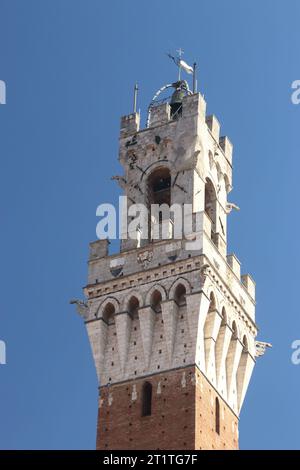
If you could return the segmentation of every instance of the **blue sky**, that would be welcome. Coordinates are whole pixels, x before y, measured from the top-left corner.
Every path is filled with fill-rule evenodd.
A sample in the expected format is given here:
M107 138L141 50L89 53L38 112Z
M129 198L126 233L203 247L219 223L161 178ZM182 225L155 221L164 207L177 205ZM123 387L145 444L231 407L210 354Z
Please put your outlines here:
M96 207L103 202L117 202L119 187L109 178L121 171L117 160L119 117L131 111L132 86L137 79L140 87L139 105L145 123L145 110L154 92L162 85L176 79L175 67L164 53L183 47L185 61L198 63L200 91L205 94L209 113L215 113L234 145L234 189L229 198L241 207L241 211L232 213L229 222L230 251L234 251L242 262L242 271L251 273L257 283L257 322L260 328L259 339L272 342L273 347L257 364L242 411L240 425L240 445L242 449L300 449L299 422L300 418L299 397L300 367L291 363L291 342L300 338L299 283L300 258L298 243L300 225L298 217L300 157L299 150L300 107L291 104L291 83L299 78L300 6L298 0L210 0L165 1L35 0L0 0L0 78L7 84L7 104L0 107L0 200L1 228L0 263L1 283L0 338L7 344L7 365L0 367L0 448L5 449L94 448L97 410L97 382L85 328L69 302L71 297L81 297L81 287L86 284L88 242L95 239Z

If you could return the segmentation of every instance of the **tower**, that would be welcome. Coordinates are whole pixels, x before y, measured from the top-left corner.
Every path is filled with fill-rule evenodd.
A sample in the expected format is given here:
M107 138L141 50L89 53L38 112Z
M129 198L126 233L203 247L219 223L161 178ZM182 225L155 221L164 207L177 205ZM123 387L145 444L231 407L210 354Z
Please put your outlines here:
M153 100L149 108L146 128L140 128L140 115L135 112L121 118L119 157L125 175L116 177L126 197L126 225L122 224L120 253L109 256L107 239L100 239L90 244L88 283L84 290L87 301L78 305L87 329L99 381L99 403L97 437L97 449L237 449L239 415L255 363L257 328L255 322L255 284L248 274L241 275L240 262L234 254L227 254L227 217L236 206L228 202L228 195L232 187L232 145L228 137L220 137L220 124L214 115L206 117L206 104L202 94L190 91L187 82L180 80L161 89L172 89L171 100ZM152 211L135 221L133 209L138 204ZM163 204L164 210L156 210Z

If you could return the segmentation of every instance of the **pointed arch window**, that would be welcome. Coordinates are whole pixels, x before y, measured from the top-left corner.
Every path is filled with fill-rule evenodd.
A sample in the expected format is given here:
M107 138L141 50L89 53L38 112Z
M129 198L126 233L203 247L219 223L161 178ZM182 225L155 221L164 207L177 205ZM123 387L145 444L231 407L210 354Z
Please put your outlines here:
M161 311L161 307L162 297L161 293L157 290L155 290L152 294L150 302L152 308L156 313L160 313Z
M218 397L216 397L215 402L215 430L217 434L220 434L220 403Z
M211 227L212 229L211 234L211 238L213 242L214 240L216 231L217 205L217 195L211 180L208 178L206 179L205 190L205 213L207 214L211 221Z
M171 199L171 179L170 170L165 167L160 167L151 173L148 179L148 198L149 206L152 204L166 204L170 207Z
M183 284L179 284L176 288L175 295L175 300L179 306L185 306L186 304L186 289L184 285Z
M105 323L109 326L114 324L115 322L115 308L113 304L109 302L105 307L103 314L103 319Z
M151 383L147 382L145 382L143 386L142 395L142 416L150 416L152 411L152 387Z

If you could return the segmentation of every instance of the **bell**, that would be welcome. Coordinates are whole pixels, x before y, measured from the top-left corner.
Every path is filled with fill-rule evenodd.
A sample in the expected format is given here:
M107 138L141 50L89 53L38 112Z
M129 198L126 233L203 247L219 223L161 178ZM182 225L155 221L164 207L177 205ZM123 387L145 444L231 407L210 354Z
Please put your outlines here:
M177 103L182 103L182 101L185 95L185 91L181 89L176 89L172 95L170 103L170 105Z
M177 119L181 114L182 110L182 102L183 98L185 95L185 91L180 88L177 88L172 95L170 102L171 114L172 117Z

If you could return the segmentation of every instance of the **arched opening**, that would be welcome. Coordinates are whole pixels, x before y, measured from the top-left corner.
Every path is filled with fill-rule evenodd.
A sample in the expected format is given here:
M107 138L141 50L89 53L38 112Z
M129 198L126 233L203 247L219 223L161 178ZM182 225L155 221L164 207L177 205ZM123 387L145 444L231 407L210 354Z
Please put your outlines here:
M147 183L147 201L149 214L148 221L148 231L151 240L167 239L171 237L170 215L171 195L171 177L170 170L165 167L159 167L150 174Z
M149 204L167 204L169 207L171 204L171 179L170 170L165 167L160 167L153 171L148 178L148 198Z
M233 321L232 326L232 340L233 340L237 339L238 335L237 326L235 321Z
M210 297L209 312L216 310L216 302L215 297L213 293L214 292L211 292Z
M108 325L111 325L115 323L115 308L114 306L110 301L105 307L103 314L103 318L104 322Z
M175 295L174 298L176 302L179 306L183 306L186 305L186 289L184 285L182 284L178 284L175 291Z
M212 229L211 233L211 237L213 241L215 240L216 226L217 199L216 192L212 183L210 179L208 178L206 179L205 190L205 213L207 214L211 221L211 225Z
M247 353L248 351L248 341L246 336L244 335L242 343L243 345L243 353Z
M142 415L143 417L148 416L150 416L152 411L152 386L150 382L146 382L143 384L142 395Z
M225 173L224 176L224 181L226 193L229 193L231 190L232 189L230 184L228 176Z
M222 319L221 323L221 327L224 326L226 326L227 322L227 316L226 311L224 306L222 309L221 315Z
M157 290L156 290L152 293L151 297L150 304L152 308L156 313L160 313L161 311L161 307L162 297L161 293Z
M139 301L138 300L135 296L132 296L129 301L128 304L128 312L130 315L132 319L134 319L138 318Z
M103 378L104 384L111 380L114 376L115 372L119 366L119 359L117 349L116 323L115 318L115 314L116 312L115 307L112 302L108 302L105 306L103 313L102 318L106 326L104 330L105 337L102 339L104 346L104 355L103 374Z
M220 398L216 397L215 402L215 430L217 434L220 434L220 404L219 399Z

